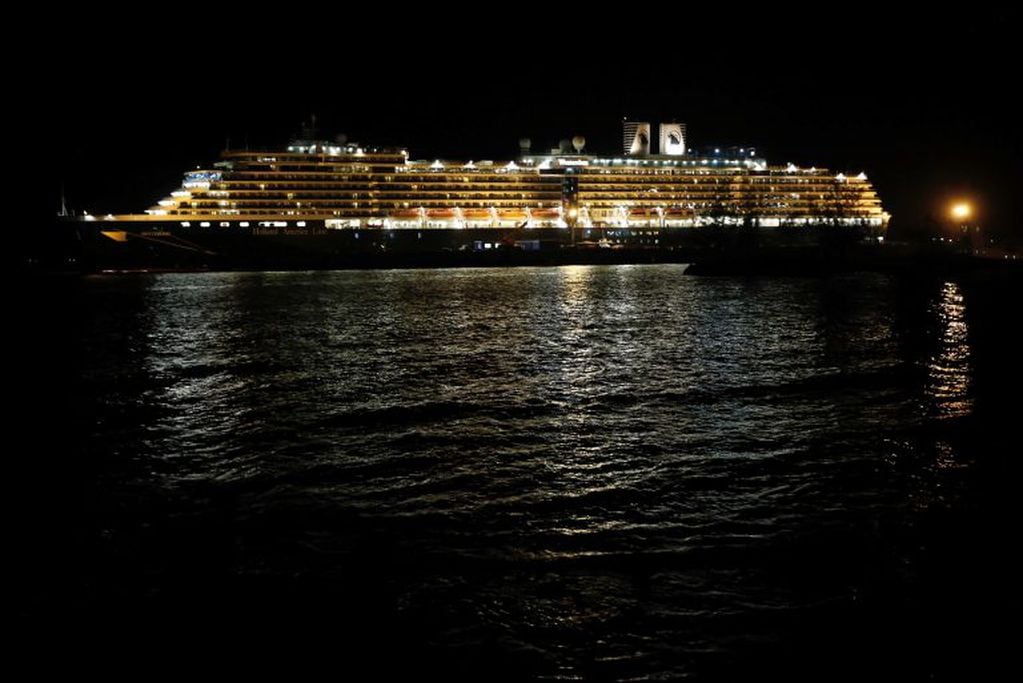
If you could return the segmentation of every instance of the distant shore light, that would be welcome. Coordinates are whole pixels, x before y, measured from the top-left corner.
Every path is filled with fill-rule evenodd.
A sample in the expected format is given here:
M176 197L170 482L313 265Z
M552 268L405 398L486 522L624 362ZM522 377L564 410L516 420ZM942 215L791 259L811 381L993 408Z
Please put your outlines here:
M953 216L958 219L967 219L971 214L972 210L970 204L963 202L953 205L951 212Z

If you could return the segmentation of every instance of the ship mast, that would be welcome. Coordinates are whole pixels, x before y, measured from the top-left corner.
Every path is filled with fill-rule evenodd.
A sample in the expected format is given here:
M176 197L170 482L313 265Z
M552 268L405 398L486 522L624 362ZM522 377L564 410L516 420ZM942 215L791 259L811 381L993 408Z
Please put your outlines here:
M72 215L67 209L65 193L65 186L63 180L61 183L61 203L60 210L57 215L57 216L62 218L69 217Z

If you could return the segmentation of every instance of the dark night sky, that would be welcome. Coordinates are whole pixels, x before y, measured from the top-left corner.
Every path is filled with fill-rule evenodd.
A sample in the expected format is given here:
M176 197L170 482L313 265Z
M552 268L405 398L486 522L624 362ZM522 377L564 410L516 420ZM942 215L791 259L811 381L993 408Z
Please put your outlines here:
M232 146L280 145L313 112L326 134L344 133L361 143L408 146L414 158L510 158L524 134L542 149L576 133L586 135L590 152L617 150L621 116L654 121L673 118L687 122L693 145L754 144L773 163L789 162L869 174L900 232L918 229L954 195L969 195L981 206L980 220L993 231L1023 236L1021 141L1015 103L1021 82L1016 13L1003 10L898 19L868 12L849 18L834 13L749 16L745 10L700 17L686 9L661 22L655 5L600 17L489 7L486 16L401 14L349 18L332 38L333 20L258 15L234 24L218 20L205 27L155 18L145 31L103 29L94 18L85 27L68 20L54 44L64 61L41 99L52 122L51 204L63 177L71 205L94 212L142 211L178 183L182 170L213 161L229 136ZM39 89L41 76L28 73L19 76L25 89Z

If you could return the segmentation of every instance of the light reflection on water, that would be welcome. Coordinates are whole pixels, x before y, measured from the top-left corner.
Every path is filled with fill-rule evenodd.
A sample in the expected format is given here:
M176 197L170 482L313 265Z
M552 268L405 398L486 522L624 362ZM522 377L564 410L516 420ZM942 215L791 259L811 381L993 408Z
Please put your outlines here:
M241 613L250 605L322 604L339 628L379 630L400 650L437 653L443 662L498 654L514 678L671 679L747 661L750 670L793 651L822 663L823 679L842 677L835 664L874 654L890 624L887 592L917 587L922 551L920 516L952 508L975 467L957 428L973 416L979 351L971 346L973 302L957 282L901 284L878 274L821 278L693 278L676 266L584 267L492 270L173 275L88 281L79 300L86 321L73 343L86 352L77 450L97 468L92 515L62 515L91 558L84 580L98 604L140 603L155 621L177 601L195 614L222 600Z
M969 413L972 407L972 400L970 395L971 355L964 297L959 285L954 282L944 282L932 307L937 322L938 338L937 347L927 363L928 377L926 392L937 415L943 418L961 417Z

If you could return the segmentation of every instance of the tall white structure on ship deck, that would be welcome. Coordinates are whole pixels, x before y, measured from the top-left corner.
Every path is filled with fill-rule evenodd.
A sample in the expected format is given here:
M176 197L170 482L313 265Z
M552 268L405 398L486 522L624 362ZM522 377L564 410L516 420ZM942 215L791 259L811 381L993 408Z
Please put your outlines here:
M659 127L659 154L671 156L681 156L685 154L686 150L686 127L684 123L673 123L661 123Z
M651 154L651 125L647 122L637 122L625 120L623 123L623 150L626 155L635 156L645 156Z

